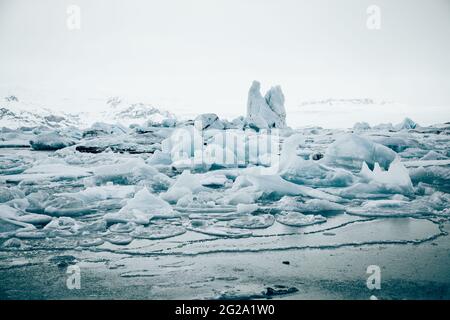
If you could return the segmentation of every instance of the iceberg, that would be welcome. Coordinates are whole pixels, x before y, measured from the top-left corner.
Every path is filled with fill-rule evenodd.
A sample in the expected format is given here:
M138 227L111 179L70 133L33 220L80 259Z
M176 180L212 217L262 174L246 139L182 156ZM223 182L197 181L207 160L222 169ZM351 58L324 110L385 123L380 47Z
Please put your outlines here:
M388 171L383 171L379 165L375 163L373 171L370 170L364 161L360 174L360 176L369 181L385 185L389 188L393 189L397 189L398 193L407 194L413 194L413 185L410 178L408 170L405 167L401 162L399 158L396 158L390 165Z
M341 136L327 148L323 159L319 160L322 163L354 170L360 170L363 162L366 162L372 169L376 162L377 163L386 170L392 161L397 157L396 153L390 149L380 144L374 142L364 137L359 136L355 134L346 134Z
M258 129L281 128L286 128L286 114L284 106L284 96L280 87L279 86L271 88L264 97L261 95L260 88L260 83L257 81L253 81L248 94L247 111L247 118L246 120L249 126Z
M352 173L343 169L327 167L312 159L306 160L297 154L305 143L303 135L295 134L285 140L281 153L278 171L282 178L294 183L315 186L329 186L342 187L350 185L354 182L354 177Z
M419 127L419 125L409 118L405 118L403 121L395 126L395 130L399 131L402 130L408 130L415 129Z

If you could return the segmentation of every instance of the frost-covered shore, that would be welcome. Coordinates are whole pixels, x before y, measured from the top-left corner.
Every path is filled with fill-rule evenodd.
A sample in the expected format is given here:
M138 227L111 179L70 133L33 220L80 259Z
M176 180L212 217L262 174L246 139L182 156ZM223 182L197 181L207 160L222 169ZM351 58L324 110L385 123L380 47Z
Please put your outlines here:
M117 296L160 298L268 298L272 296L320 297L361 298L360 292L348 291L333 293L332 287L325 289L327 279L341 284L358 279L359 257L373 265L378 258L389 273L389 257L396 251L403 260L391 264L401 281L417 275L408 288L427 285L420 275L400 272L400 264L410 265L414 255L425 269L427 255L442 254L442 239L448 240L450 173L450 124L422 127L408 118L398 125L382 124L372 127L366 123L358 123L350 130L337 130L314 127L293 130L287 126L283 94L280 87L273 87L263 96L258 82L254 82L249 92L247 115L230 121L222 120L214 114L203 114L191 120L180 120L169 113L159 113L147 121L125 125L98 122L87 128L79 128L74 125L2 128L0 139L0 276L6 284L0 293L2 298L57 297L46 291L39 280L33 280L41 271L54 280L62 297L72 297L61 288L61 270L75 263L86 272L87 282L103 277L102 289L125 287ZM87 291L78 293L83 297L115 297L113 293L105 294L86 282ZM20 279L34 282L29 295L13 292L14 283L21 283ZM430 285L445 288L443 297L448 297L448 271L446 277ZM307 281L302 278L303 259L314 259L308 264ZM339 252L350 261L347 273L342 259L332 257ZM310 281L311 292L302 294L301 283ZM138 287L141 283L155 289L147 295ZM438 269L448 262L448 254L438 259ZM386 298L402 298L391 290ZM313 274L322 261L328 266ZM326 270L333 270L331 278L321 275ZM147 112L134 113L139 118L150 116ZM263 273L270 274L272 282L263 280ZM268 261L266 266L258 266L259 260ZM323 277L324 284L310 277ZM183 272L191 275L187 283ZM240 255L245 263L238 263Z

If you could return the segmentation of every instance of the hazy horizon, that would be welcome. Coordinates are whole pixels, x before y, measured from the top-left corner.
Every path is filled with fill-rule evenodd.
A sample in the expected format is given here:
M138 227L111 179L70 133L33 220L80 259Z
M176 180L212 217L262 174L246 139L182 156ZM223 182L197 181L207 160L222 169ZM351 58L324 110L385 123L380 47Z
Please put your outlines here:
M336 98L367 98L392 101L407 105L412 113L427 106L450 106L450 1L443 0L421 1L362 1L352 0L340 1L254 0L238 1L174 0L164 1L44 0L33 6L24 0L0 0L0 42L5 50L0 50L0 87L7 91L15 88L40 94L44 99L72 99L81 102L76 108L82 111L84 101L93 97L100 99L111 96L123 96L135 101L142 101L174 111L244 114L248 90L252 80L260 80L264 92L273 85L282 85L288 113L297 109L302 101ZM72 31L67 28L67 7L73 4L80 7L81 29ZM381 30L369 30L366 25L368 17L366 10L371 5L377 5L381 11ZM436 119L447 118L446 108L440 108L441 113L435 115Z

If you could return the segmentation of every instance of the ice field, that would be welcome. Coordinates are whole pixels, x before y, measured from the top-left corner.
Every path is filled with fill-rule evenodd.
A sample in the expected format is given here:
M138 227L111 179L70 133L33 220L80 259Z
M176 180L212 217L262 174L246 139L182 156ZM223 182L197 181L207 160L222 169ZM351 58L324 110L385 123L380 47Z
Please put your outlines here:
M23 113L27 125L3 127L0 133L0 299L69 298L147 298L154 299L255 298L350 298L367 299L372 295L388 299L450 297L450 245L448 233L450 224L450 122L423 127L408 118L401 123L376 125L360 122L349 129L331 129L313 126L293 128L287 126L283 94L280 87L273 87L263 97L258 83L254 82L249 92L247 116L228 121L211 114L204 114L190 120L180 120L174 115L136 105L122 113L123 118L129 117L126 124L98 122L81 127L73 118L35 118ZM379 264L383 273L382 289L373 293L366 288L366 267ZM80 267L81 289L71 290L66 287L67 268L74 265ZM5 107L2 119L12 122Z

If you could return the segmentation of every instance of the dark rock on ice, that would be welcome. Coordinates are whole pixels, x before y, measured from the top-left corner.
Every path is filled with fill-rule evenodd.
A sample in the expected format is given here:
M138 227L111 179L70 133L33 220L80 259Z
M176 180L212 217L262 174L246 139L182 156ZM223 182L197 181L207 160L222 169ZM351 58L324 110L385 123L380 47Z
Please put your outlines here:
M299 291L298 289L294 287L286 288L276 288L268 287L264 293L263 294L264 296L269 297L277 296L282 295L291 294Z

